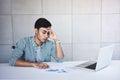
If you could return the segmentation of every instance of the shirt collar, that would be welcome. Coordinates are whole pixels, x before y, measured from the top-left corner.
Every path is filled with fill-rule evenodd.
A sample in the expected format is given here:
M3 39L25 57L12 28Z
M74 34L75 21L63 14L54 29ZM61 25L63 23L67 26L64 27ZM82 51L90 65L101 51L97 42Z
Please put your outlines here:
M34 35L31 40L31 41L33 45L33 46L38 47L36 43L35 42ZM45 44L50 40L47 40L47 41L43 43L41 47L45 46Z

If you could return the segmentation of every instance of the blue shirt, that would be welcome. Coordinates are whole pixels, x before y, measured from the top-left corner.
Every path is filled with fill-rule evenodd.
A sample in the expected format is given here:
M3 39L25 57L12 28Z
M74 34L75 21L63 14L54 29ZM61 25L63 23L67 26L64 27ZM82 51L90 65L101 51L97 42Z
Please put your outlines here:
M57 58L56 55L56 47L54 41L55 40L51 40L49 39L40 46L36 46L38 45L36 44L33 36L29 36L31 37L26 37L20 40L16 43L15 48L12 53L12 55L9 61L9 64L13 66L14 66L17 59L22 59L26 61L33 62L50 62L51 60L51 56L58 62L62 62L62 59Z

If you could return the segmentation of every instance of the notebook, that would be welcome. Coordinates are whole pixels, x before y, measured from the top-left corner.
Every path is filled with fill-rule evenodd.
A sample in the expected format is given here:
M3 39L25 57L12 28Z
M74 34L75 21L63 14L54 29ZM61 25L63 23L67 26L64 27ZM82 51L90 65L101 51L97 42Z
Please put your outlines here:
M112 59L112 55L114 50L114 45L108 45L110 46L105 46L101 48L100 49L98 56L98 59L95 61L88 61L84 63L76 65L75 67L80 68L84 68L93 70L97 71L101 70L110 65Z

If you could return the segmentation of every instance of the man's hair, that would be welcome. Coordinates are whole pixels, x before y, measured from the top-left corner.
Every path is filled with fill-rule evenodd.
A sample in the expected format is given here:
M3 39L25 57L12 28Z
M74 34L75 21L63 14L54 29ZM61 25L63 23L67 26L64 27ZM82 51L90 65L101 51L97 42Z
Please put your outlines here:
M51 27L51 23L46 19L44 18L39 18L35 23L34 29L35 28L37 28L38 29L42 27L45 28Z

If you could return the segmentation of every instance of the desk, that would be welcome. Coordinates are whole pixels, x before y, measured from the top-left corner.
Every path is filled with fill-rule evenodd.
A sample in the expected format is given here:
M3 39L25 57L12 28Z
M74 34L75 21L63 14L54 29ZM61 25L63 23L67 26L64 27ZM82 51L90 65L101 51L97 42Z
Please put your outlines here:
M104 69L100 71L96 72L88 70L70 68L78 64L83 62L84 61L79 61L65 62L61 63L51 62L46 63L49 64L51 68L63 69L67 71L62 73L56 72L50 72L44 69L38 69L31 67L12 67L7 64L9 63L0 63L0 80L19 80L17 79L22 80L120 80L120 60L116 60L112 61L111 65Z

